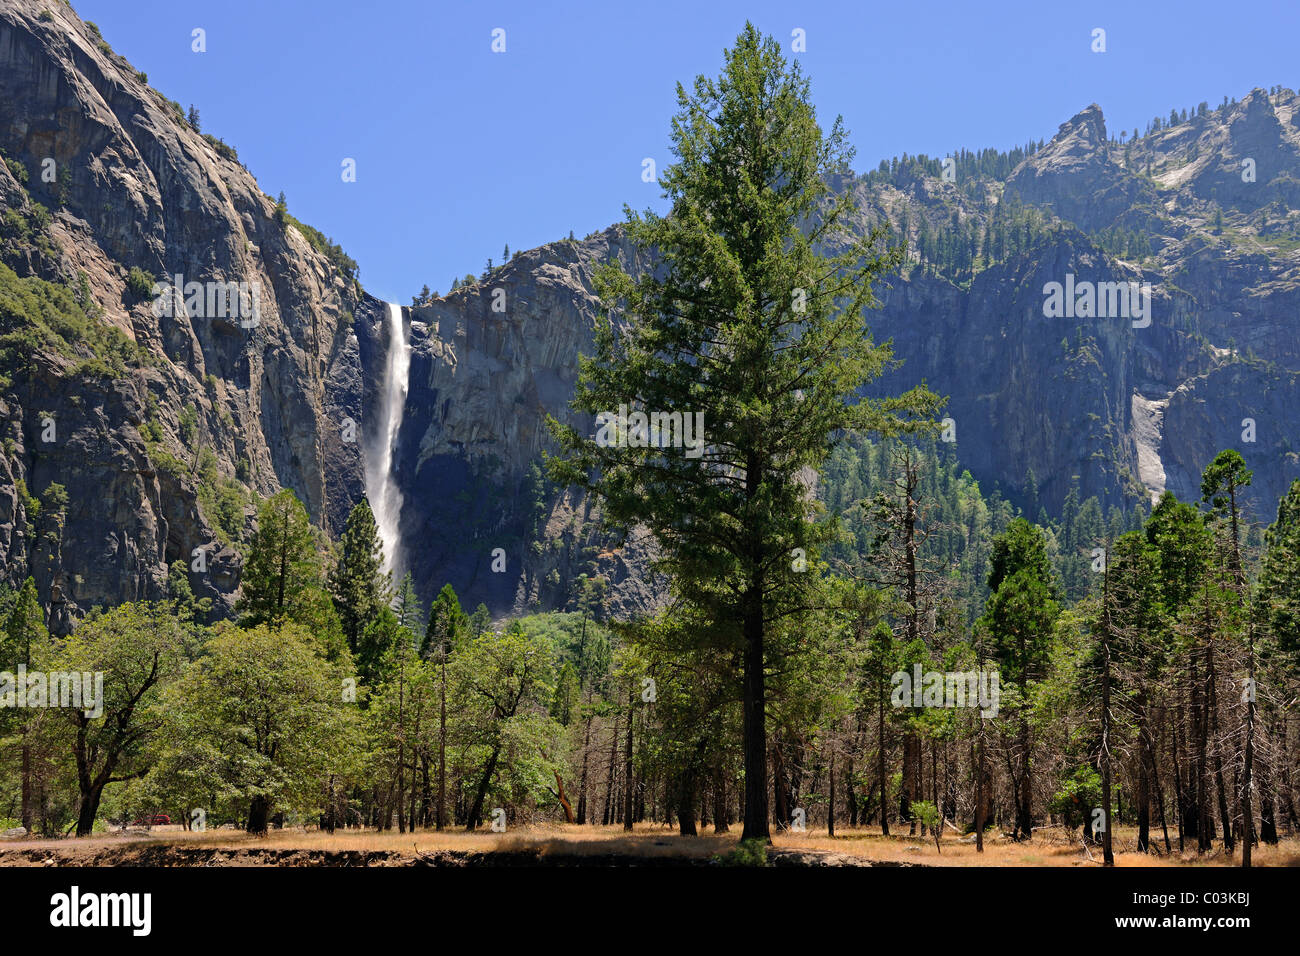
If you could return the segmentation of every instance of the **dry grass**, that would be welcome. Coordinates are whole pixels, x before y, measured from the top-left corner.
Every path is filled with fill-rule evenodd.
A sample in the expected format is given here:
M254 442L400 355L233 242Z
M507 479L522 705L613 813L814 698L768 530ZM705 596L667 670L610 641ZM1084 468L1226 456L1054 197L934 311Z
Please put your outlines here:
M898 836L882 837L877 829L857 828L838 828L833 839L823 833L784 834L774 837L775 847L812 849L866 858L873 861L907 862L938 866L1009 866L1013 867L1102 866L1101 848L1089 847L1090 860L1081 847L1078 831L1068 835L1062 830L1039 830L1031 843L1018 843L1004 836L991 834L984 840L984 852L977 852L973 840L949 834L941 841L942 849L937 851L932 838ZM1194 850L1179 854L1175 835L1171 835L1173 855L1163 856L1136 852L1137 828L1117 828L1115 835L1115 866L1125 867L1240 866L1240 851L1229 858L1216 846L1216 851L1199 859ZM1282 840L1277 847L1261 845L1254 849L1252 863L1257 866L1300 866L1300 837Z
M63 863L104 863L113 861L115 848L129 853L143 848L166 846L229 851L306 851L313 854L376 853L411 859L419 855L447 851L465 853L524 851L570 856L704 859L734 849L740 830L720 836L706 830L698 837L680 837L673 828L641 823L630 835L620 827L546 825L527 826L503 834L454 830L400 834L395 832L281 830L260 839L231 829L189 834L178 826L100 835L82 840L32 840L0 842L0 863L15 862L19 850L31 863L34 850L46 851ZM777 851L805 851L816 857L844 858L843 862L863 861L941 866L1100 866L1101 851L1093 848L1091 861L1083 854L1077 835L1051 829L1039 831L1031 844L1019 844L999 835L987 838L984 853L977 853L974 844L950 834L943 841L940 853L932 840L898 835L887 837L867 828L841 828L833 839L820 832L776 834L772 843ZM1240 864L1240 853L1228 856L1219 849L1199 860L1194 852L1161 856L1134 852L1135 829L1117 830L1116 866L1125 867L1229 866ZM1300 839L1291 837L1276 847L1259 846L1253 855L1256 866L1300 866Z

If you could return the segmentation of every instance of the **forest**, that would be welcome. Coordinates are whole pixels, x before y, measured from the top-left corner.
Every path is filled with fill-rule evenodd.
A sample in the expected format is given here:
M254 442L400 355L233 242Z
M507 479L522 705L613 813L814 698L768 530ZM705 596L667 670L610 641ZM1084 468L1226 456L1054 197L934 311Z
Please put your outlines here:
M1094 498L1075 509L1072 522L1031 523L1003 499L987 498L938 443L845 441L831 458L822 497L839 518L838 538L810 568L822 603L777 637L786 651L769 684L771 819L787 829L801 809L809 827L962 835L992 827L1028 840L1041 825L1060 825L1101 846L1107 830L1092 828L1096 809L1137 832L1138 848L1154 854L1225 849L1248 861L1251 845L1294 831L1296 654L1300 651L1300 480L1294 484L1255 548L1239 502L1251 475L1237 452L1225 451L1206 468L1202 502L1185 503L1168 494L1132 529L1117 510L1105 523ZM183 562L172 566L170 599L95 612L64 642L47 635L33 581L0 595L3 659L12 670L103 672L103 720L69 709L5 709L1 817L45 835L88 834L153 813L258 832L289 824L407 830L482 827L499 807L510 828L546 821L589 824L671 823L683 834L726 831L745 814L739 741L742 702L726 647L698 647L700 621L681 606L632 624L607 619L602 578L577 580L570 610L493 622L483 606L467 614L448 585L425 608L407 578L393 587L368 503L358 504L336 549L324 539L290 491L262 503L236 620L207 623L207 601L195 601ZM995 668L1001 674L999 711L895 705L893 674Z

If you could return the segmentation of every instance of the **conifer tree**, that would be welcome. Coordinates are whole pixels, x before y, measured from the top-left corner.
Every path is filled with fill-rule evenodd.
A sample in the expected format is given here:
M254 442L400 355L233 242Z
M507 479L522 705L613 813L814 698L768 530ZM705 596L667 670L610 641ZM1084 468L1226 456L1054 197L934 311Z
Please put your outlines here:
M363 498L350 512L340 543L339 561L329 576L329 587L349 648L356 654L366 628L374 622L388 602L389 575L383 571L383 547L372 511L367 500Z
M837 436L850 429L891 431L916 427L939 406L933 394L918 388L900 398L858 399L859 389L891 366L891 349L871 341L862 311L875 304L872 281L901 262L900 250L886 248L884 226L855 239L843 227L855 204L851 194L830 195L825 179L852 157L838 119L825 135L817 122L801 68L786 62L778 42L746 24L717 79L699 76L689 91L680 84L672 135L676 160L660 177L672 209L667 216L629 214L627 232L637 245L658 250L664 269L633 279L614 263L600 274L598 289L605 311L597 330L597 357L583 361L572 407L594 414L626 406L645 412L703 414L704 443L688 457L684 448L655 448L636 439L602 444L552 422L566 456L553 460L557 479L592 489L614 527L647 526L655 536L679 595L728 625L741 648L745 789L744 838L768 839L766 672L789 650L774 640L774 623L801 612L811 579L791 557L814 552L827 533L824 524L807 520L818 509L800 475L821 464ZM832 237L846 250L831 257L821 251Z

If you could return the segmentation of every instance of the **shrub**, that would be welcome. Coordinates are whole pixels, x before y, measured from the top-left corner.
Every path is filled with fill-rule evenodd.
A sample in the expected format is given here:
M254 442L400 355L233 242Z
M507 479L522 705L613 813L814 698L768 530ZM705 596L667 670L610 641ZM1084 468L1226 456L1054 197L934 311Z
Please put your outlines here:
M740 841L734 849L727 854L714 856L714 861L725 866L757 866L762 867L770 865L767 856L767 844L765 840L757 838Z
M124 374L127 367L146 364L150 357L116 329L97 320L98 309L91 299L87 287L76 294L64 286L33 277L20 278L7 266L0 262L0 379L12 380L13 373L30 367L34 355L41 352L52 352L81 361L78 371L104 377Z
M233 162L238 162L238 155L236 149L222 140L210 134L203 134L203 138L208 142L219 155Z
M128 274L127 281L127 288L136 299L143 299L151 296L155 282L154 275L133 265Z
M18 182L25 186L28 184L29 178L27 168L21 163L16 160L6 158L5 163L11 173Z

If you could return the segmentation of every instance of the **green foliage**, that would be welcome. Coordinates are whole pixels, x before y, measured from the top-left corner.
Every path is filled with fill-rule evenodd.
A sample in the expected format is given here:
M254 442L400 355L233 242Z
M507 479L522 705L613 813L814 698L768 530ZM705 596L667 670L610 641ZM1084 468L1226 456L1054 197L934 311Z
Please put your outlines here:
M725 854L716 855L713 859L722 866L761 867L769 866L767 841L760 839L745 839L740 841L734 849Z
M1259 587L1259 607L1268 630L1285 652L1300 657L1300 479L1291 484L1278 507L1276 520L1267 528Z
M103 674L102 714L87 714L86 710L68 709L61 711L75 737L71 745L84 775L79 775L81 814L77 835L88 835L105 786L112 778L123 779L148 771L152 745L161 723L162 691L179 672L184 660L188 633L169 605L125 604L83 624L64 644L59 661L60 669Z
M233 162L238 162L238 155L236 149L228 144L223 140L210 134L202 134L205 141L222 157Z
M263 502L258 513L258 527L247 551L241 582L241 595L236 605L245 628L263 624L279 626L287 622L300 624L309 630L331 655L338 652L336 637L341 640L340 625L324 587L322 553L326 551L304 508L292 491L285 489Z
M209 448L203 448L198 455L196 471L197 482L196 496L205 516L212 522L220 540L227 544L241 542L244 536L247 495L244 488L238 481L220 474L215 453Z
M289 624L276 628L231 629L210 639L202 655L171 689L162 712L166 719L164 748L149 782L156 792L176 794L188 806L200 806L231 814L248 807L247 828L258 833L266 829L270 816L279 810L319 814L324 796L319 783L330 773L346 767L359 743L356 709L342 699L342 674L325 660L319 640L303 626Z
M1004 500L996 507L948 446L931 437L908 439L918 465L919 483L915 496L923 505L924 538L919 545L919 559L930 567L941 568L955 590L953 597L963 608L968 624L974 620L987 597L987 566L993 535L1003 530L1012 517L1010 507ZM875 442L856 434L848 434L832 452L825 465L818 485L819 495L831 515L839 517L839 536L822 551L833 569L840 572L879 550L888 531L878 506L881 494L896 495L894 459L903 442L892 440Z
M196 407L191 403L187 403L183 408L178 419L181 439L185 445L193 449L198 440L198 416Z
M558 726L546 713L553 696L554 651L547 641L528 635L517 622L498 634L489 632L469 642L453 656L449 665L451 693L447 710L456 716L452 735L464 755L465 770L472 782L472 796L466 819L471 830L482 820L485 801L499 769L507 771L506 793L541 798L549 784L547 771L559 745Z
M1227 517L1232 509L1236 508L1236 493L1239 488L1250 485L1254 473L1247 469L1241 454L1232 448L1220 452L1205 470L1201 482L1202 500L1210 504L1215 515Z
M701 415L708 453L638 442L594 440L550 419L563 455L548 461L554 480L593 491L615 529L643 526L654 535L677 595L710 616L774 662L782 657L781 630L764 628L807 602L815 577L795 571L787 557L796 549L812 555L834 536L827 522L808 520L818 511L799 475L824 463L839 434L852 428L890 433L921 431L942 403L924 387L887 400L861 398L859 389L891 367L891 350L872 341L862 311L877 304L871 284L901 262L901 251L887 248L883 228L851 242L838 256L822 252L857 210L853 193L831 194L826 177L849 164L851 152L839 120L824 134L811 107L808 83L797 63L788 65L778 43L746 24L718 78L698 77L690 92L680 86L672 132L675 160L659 177L673 214L629 214L626 229L633 244L658 250L665 268L633 279L615 262L600 272L595 285L605 310L597 328L595 358L582 360L572 408L597 415L620 408ZM767 832L763 809L746 806L747 826ZM751 762L765 749L765 741L747 741ZM751 695L763 684L759 677L743 684ZM764 665L750 657L749 671Z
M351 650L356 653L361 646L363 631L380 616L381 608L387 609L390 584L389 576L381 571L384 559L382 542L368 501L363 499L351 510L341 539L338 564L330 571L328 586L346 639Z
M75 373L96 377L117 377L147 362L146 355L118 330L100 321L86 310L93 304L84 300L81 304L70 290L36 277L20 278L8 267L0 262L0 387L6 387L16 376L29 372L39 354L53 353L75 361Z
M40 519L41 505L39 499L30 494L25 481L20 478L15 481L19 500L22 505L27 522L32 526Z
M175 602L176 613L179 620L186 623L205 618L211 611L212 599L208 597L197 599L190 584L188 568L184 560L177 560L169 566L167 583L169 600Z
M3 622L3 629L0 633L0 670L13 671L18 664L31 665L34 654L40 656L49 638L34 579L28 576L17 594L13 596Z
M27 168L17 160L5 158L5 163L11 173L18 182L25 187L28 184L29 176ZM12 211L8 209L6 212Z
M1061 787L1051 798L1048 809L1052 812L1062 815L1066 826L1071 829L1083 825L1090 825L1093 809L1102 806L1101 780L1097 771L1089 766L1081 766L1076 769L1072 776L1062 781Z
M128 291L137 299L145 299L150 297L155 283L154 276L150 272L143 270L137 266L133 266L128 273L127 284Z
M420 651L423 658L440 658L454 649L460 640L470 629L470 619L463 612L454 588L450 583L444 585L431 605ZM487 625L480 625L474 630L473 637L479 637Z
M291 226L298 230L313 248L328 259L343 277L350 281L356 281L358 277L358 263L344 252L341 246L314 228L300 221L288 213L286 200L283 191L278 197L275 209L275 218L284 226Z

